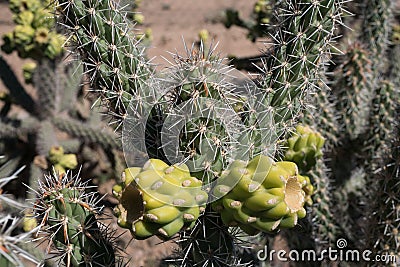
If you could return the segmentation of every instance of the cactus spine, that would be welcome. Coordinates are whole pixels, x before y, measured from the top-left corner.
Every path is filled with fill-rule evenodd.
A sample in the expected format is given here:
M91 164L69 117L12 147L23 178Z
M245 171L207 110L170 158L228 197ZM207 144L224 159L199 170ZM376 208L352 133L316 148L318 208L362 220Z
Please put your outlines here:
M367 231L365 247L372 248L374 252L380 255L394 256L396 260L395 262L387 260L386 265L394 266L400 257L400 235L398 230L400 226L399 223L399 216L400 204L397 197L400 193L399 170L399 138L398 125L396 125L396 129L394 133L395 138L382 155L381 162L383 166L377 170L373 180L369 180L370 184L374 191L374 201L372 206L368 212L368 220L370 220L366 231Z

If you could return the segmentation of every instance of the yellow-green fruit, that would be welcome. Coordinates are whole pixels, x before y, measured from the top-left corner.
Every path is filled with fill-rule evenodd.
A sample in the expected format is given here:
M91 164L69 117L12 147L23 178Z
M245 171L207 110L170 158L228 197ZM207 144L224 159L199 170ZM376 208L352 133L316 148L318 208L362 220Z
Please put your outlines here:
M204 209L208 196L206 192L201 189L202 182L191 175L187 166L183 164L170 166L161 160L155 159L151 159L141 168L134 167L125 169L122 178L122 183L114 186L113 191L115 197L119 200L119 204L115 210L119 225L122 227L130 229L134 237L138 239L144 239L149 237L155 235L163 239L168 239L183 229L189 228L193 226L193 222L198 218Z
M309 200L313 192L313 188L308 177L299 175L297 167L295 163L286 161L275 162L267 156L259 155L246 164L242 161L234 162L217 182L213 190L213 195L218 198L225 193L226 194L211 204L212 208L221 214L222 222L229 226L238 226L247 233L251 234L255 234L260 231L268 232L283 228L294 227L301 218L305 217L306 213L304 208L305 202ZM231 181L237 181L238 176L241 176L236 185L232 185Z
M31 26L27 25L18 25L15 27L14 34L14 41L16 45L25 45L31 43L32 40L35 34L35 31Z
M54 146L50 149L49 153L48 158L51 164L55 165L60 171L64 169L74 169L78 166L77 158L75 154L64 154L64 149L60 146Z
M76 168L78 164L76 155L74 154L65 154L60 158L59 163L60 165L67 169L74 169Z
M32 80L34 72L37 66L38 65L34 62L28 62L24 64L22 68L23 70L23 75L26 83L32 83Z
M28 10L25 10L15 15L15 17L14 21L16 24L27 25L31 26L32 23L34 19L34 15L32 11Z
M296 128L296 133L291 137L287 141L288 150L285 153L284 160L289 161L295 162L299 168L302 172L306 172L310 170L316 164L316 160L322 157L322 149L325 139L318 132L314 131L307 126L299 125Z
M48 42L49 36L49 30L46 28L41 27L37 29L36 30L35 36L33 40L39 44L44 44Z
M49 37L49 38L44 54L51 59L52 59L62 54L64 50L63 47L64 41L65 43L65 38L61 35L54 33L50 32Z

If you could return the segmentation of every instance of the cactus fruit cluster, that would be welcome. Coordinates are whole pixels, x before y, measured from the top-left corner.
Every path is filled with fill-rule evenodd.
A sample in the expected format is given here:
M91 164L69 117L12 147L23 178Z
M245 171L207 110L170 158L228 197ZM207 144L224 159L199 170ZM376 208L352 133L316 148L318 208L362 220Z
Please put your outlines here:
M3 35L3 39L4 43L1 48L4 52L9 53L17 51L19 56L23 58L31 58L37 60L44 58L54 59L62 55L64 51L63 46L65 40L65 36L54 31L55 27L55 20L52 14L54 5L51 1L33 0L12 0L9 5L11 10L13 13L13 20L16 25L13 31Z
M77 159L75 154L66 154L64 153L64 149L60 146L55 146L50 149L48 157L50 164L58 174L65 174L67 170L71 170L76 168L78 164Z
M217 182L212 194L218 199L212 205L213 209L221 214L222 221L229 226L238 226L245 232L251 235L255 235L258 231L271 232L278 229L294 227L298 222L298 220L304 218L306 214L304 204L311 201L311 195L313 192L313 187L310 183L309 178L299 175L296 164L292 162L275 162L270 158L266 156L257 156L247 163L242 161L234 161Z
M307 172L316 165L316 160L322 157L322 148L324 144L325 140L319 132L314 131L308 126L299 125L296 127L296 131L287 141L287 149L284 155L284 160L294 162L303 173Z
M202 182L196 178L191 176L188 167L184 164L170 166L161 160L155 159L151 159L141 168L129 168L124 171L122 179L124 183L114 186L113 190L114 194L119 200L119 204L115 210L118 217L118 224L122 227L130 229L134 237L138 239L144 239L156 235L163 239L168 239L183 229L189 229L193 227L200 214L204 211L208 196L206 192L201 189Z
M225 10L224 15L222 21L225 27L229 28L233 26L238 26L246 29L248 32L247 37L253 42L255 42L257 38L263 37L267 34L269 29L271 26L271 20L273 17L272 13L273 11L273 5L271 0L259 0L254 4L252 12L251 18L247 20L243 19L239 11L234 9L229 9Z

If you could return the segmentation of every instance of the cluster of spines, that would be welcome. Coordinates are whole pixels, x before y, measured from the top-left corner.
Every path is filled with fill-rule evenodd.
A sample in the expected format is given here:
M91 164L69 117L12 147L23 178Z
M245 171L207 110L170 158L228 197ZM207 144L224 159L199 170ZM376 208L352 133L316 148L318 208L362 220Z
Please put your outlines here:
M335 101L334 96L331 89L327 86L327 78L325 77L317 82L317 87L322 89L316 91L316 93L309 95L307 101L312 107L305 111L301 120L303 124L309 125L313 125L321 134L326 140L325 145L325 151L330 150L335 146L339 144L339 135L341 128L338 122L338 117L335 112L335 107L334 105Z
M199 266L248 266L242 262L236 251L238 240L228 227L223 224L219 215L209 210L197 220L195 226L191 230L182 232L180 238L177 242L179 246L179 249L176 254L176 257L170 261L182 267Z
M21 229L20 229L24 219L19 216L11 215L11 213L6 207L10 207L13 212L17 211L20 212L28 207L28 206L12 198L8 195L3 193L3 187L11 181L16 179L18 175L24 168L24 166L9 174L11 169L15 167L12 161L8 161L0 167L0 192L0 203L2 207L0 223L0 266L18 267L23 265L28 261L39 265L39 259L30 253L28 248L23 244L27 244L32 247L31 243L32 239L31 236L36 229L31 229L21 233ZM4 158L1 155L0 158Z
M395 122L396 106L399 100L398 91L395 86L391 81L386 80L382 80L379 84L375 91L374 97L372 100L372 105L371 112L369 120L369 125L370 125L368 134L369 138L365 144L365 149L371 153L375 153L375 157L379 157L379 153L381 153L384 145L389 140L393 137L392 135L394 128Z
M24 261L21 259L25 259L33 263L38 264L40 263L36 258L23 248L23 244L30 241L32 232L21 233L17 235L13 233L22 224L22 218L14 217L10 215L6 215L1 217L0 222L0 266L17 267L24 266Z
M256 85L229 66L223 64L223 59L214 53L216 48L212 46L207 50L202 43L199 48L185 46L187 55L183 56L178 54L174 55L174 62L161 77L160 83L169 89L165 94L160 102L165 104L161 105L161 110L170 117L161 121L164 128L163 134L170 137L177 136L173 131L181 126L185 129L181 132L179 152L185 157L178 159L187 163L194 174L199 178L209 181L216 177L232 161L238 158L250 158L261 153L272 153L276 136L271 113L263 103L263 96L261 90L257 90ZM175 155L176 151L169 151L162 146L167 155ZM173 126L172 131L167 131Z
M361 35L360 37L367 46L372 55L371 58L373 62L373 70L376 74L383 73L382 68L384 68L384 61L382 61L382 55L386 54L389 43L389 36L391 29L392 16L394 1L390 0L373 0L366 2L364 2L363 11L364 20L363 21Z
M332 187L330 179L330 171L326 166L323 159L317 161L315 169L310 172L310 178L315 186L315 190L313 198L313 204L311 213L312 219L312 236L316 242L317 247L321 250L329 246L333 246L335 241L337 240L337 220L334 215L335 212L332 208L333 206Z
M38 189L35 191L36 197L33 209L39 224L38 235L44 234L38 239L45 239L56 249L52 252L59 258L59 263L68 266L113 266L117 263L116 249L107 227L98 220L96 216L101 212L101 208L97 206L100 199L96 199L95 193L88 193L84 192L90 187L86 182L82 182L78 174L73 176L69 170L64 174L59 174L55 172L50 175L45 175L45 181L39 181Z

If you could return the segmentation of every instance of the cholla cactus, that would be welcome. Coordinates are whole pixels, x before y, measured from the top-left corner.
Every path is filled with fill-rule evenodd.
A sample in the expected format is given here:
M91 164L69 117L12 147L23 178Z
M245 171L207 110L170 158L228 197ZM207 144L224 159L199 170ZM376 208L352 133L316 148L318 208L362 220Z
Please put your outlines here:
M45 237L55 249L54 253L59 257L59 263L68 266L114 266L117 261L113 240L107 231L107 227L100 222L96 217L101 213L101 208L97 206L99 200L96 200L95 193L86 193L85 190L89 188L86 182L82 182L78 174L74 175L69 171L64 174L59 174L54 171L52 175L46 175L44 181L39 181L38 189L36 193L37 197L34 203L34 212L36 217L39 222L39 234L43 233Z
M71 33L70 40L75 40L77 49L81 54L85 72L90 78L92 89L100 96L102 101L109 109L110 113L117 128L121 126L125 117L126 117L129 104L132 99L143 99L148 96L148 92L138 91L149 77L151 73L149 66L143 55L144 49L140 47L139 42L131 32L132 25L126 20L127 13L114 1L93 1L71 2L62 0L58 2L58 12L60 16L60 20L64 26L69 28Z
M364 133L367 128L370 111L370 104L373 94L371 79L372 75L371 64L369 57L368 51L363 48L362 44L356 43L349 46L344 56L342 65L337 69L336 83L334 86L334 93L337 97L337 110L340 111L341 117L339 121L344 125L344 135L352 140L354 140Z
M168 239L185 225L185 213L190 214L189 230L184 232L186 242L181 242L186 255L184 262L202 263L222 265L231 260L219 261L227 255L233 255L232 244L234 237L228 229L231 224L230 220L210 219L217 215L207 206L202 216L205 227L214 226L210 232L200 230L196 221L198 214L192 214L162 202L165 196L158 194L169 174L164 171L148 170L142 165L148 160L162 162L163 169L170 165L186 163L190 172L186 177L196 177L207 192L212 192L215 183L219 186L219 180L224 181L224 171L230 169L232 174L236 163L258 162L259 157L273 160L278 142L294 123L295 115L303 106L306 94L312 92L321 67L328 54L332 36L341 13L341 1L306 2L298 5L292 1L281 1L276 19L280 23L275 38L277 42L265 62L265 72L261 79L261 88L228 66L214 53L214 48L204 49L203 45L198 49L186 47L186 55L175 54L172 65L159 75L154 75L149 64L143 57L140 45L129 31L130 26L126 19L126 13L113 1L61 1L58 8L62 24L69 28L88 74L93 91L97 92L109 109L109 114L119 123L124 123L122 139L127 162L134 173L135 183L129 182L114 190L120 201L118 211L120 222L131 229L135 237L144 238L156 234ZM271 214L272 223L259 218L256 229L242 223L241 228L252 234L259 230L272 231L278 228L278 222L283 227L292 227L297 224L297 220L305 216L304 203L309 200L313 190L308 179L299 175L296 164L285 162L279 163L274 171L264 170L256 173L257 178L269 178L282 175L284 179L277 178L276 184L265 183L266 191L276 186L277 198L286 198L279 193L284 187L294 194L287 197L288 206L282 200ZM231 203L244 203L253 196L245 193L237 195L240 199ZM142 191L150 188L160 203L149 197L143 202L145 195ZM177 198L172 188L166 196L169 200ZM254 197L251 207L260 207L258 196ZM225 245L219 242L206 245L211 240L226 240ZM218 247L216 253L205 257L214 246ZM182 183L178 176L170 179L172 183ZM130 218L132 210L138 210L137 218ZM132 191L132 187L142 187L139 194ZM253 212L244 216L256 218ZM273 225L260 227L260 222ZM203 234L206 242L198 240ZM232 216L241 217L233 211ZM149 203L158 204L157 208ZM234 218L241 222L245 219Z
M215 54L212 46L207 53L202 44L198 51L195 47L187 48L186 56L174 55L174 64L152 81L148 87L156 89L152 102L148 103L149 108L139 108L140 102L133 98L123 131L123 141L128 162L134 162L138 164L148 157L157 158L173 163L183 163L187 164L192 174L205 183L209 183L216 177L234 160L239 159L247 160L261 153L273 155L277 138L270 110L263 103L263 94L252 82L230 67L223 64L221 59ZM134 149L140 151L142 159L130 158L129 153L135 154Z

